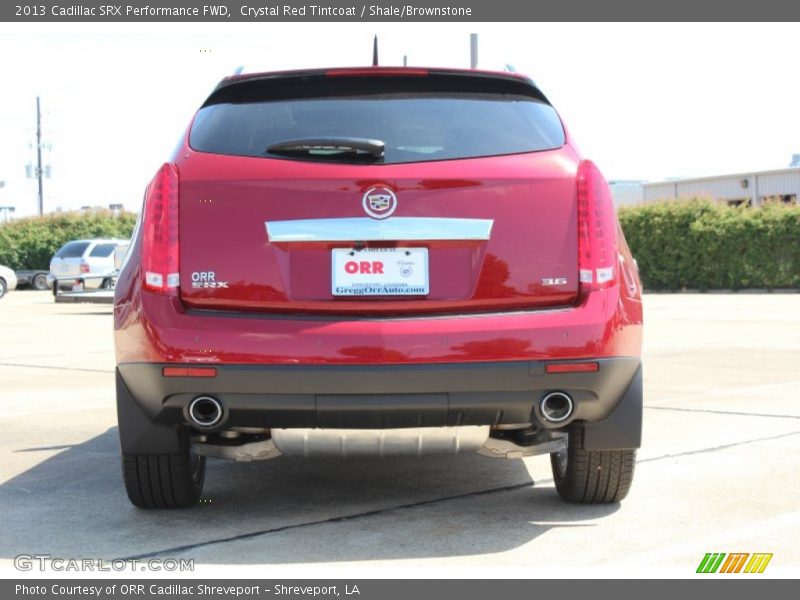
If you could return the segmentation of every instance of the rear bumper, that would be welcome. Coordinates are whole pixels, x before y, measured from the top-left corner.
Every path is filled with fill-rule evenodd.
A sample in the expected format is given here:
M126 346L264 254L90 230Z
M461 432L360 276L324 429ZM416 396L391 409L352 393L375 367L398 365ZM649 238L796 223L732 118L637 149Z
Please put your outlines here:
M115 306L116 354L118 363L174 363L292 365L362 365L494 362L591 358L636 357L641 354L642 314L640 298L619 286L586 294L575 306L525 311L431 315L400 315L392 317L368 317L257 313L231 313L189 310L175 297L157 295L138 288L139 282L127 269L122 272L116 286Z
M557 361L526 361L365 366L343 365L216 365L216 378L163 377L163 367L176 364L130 363L117 366L117 393L122 449L129 452L153 452L169 442L170 433L189 422L186 408L197 395L213 395L224 406L224 420L216 429L232 427L367 429L485 425L500 428L532 424L547 428L562 428L577 420L587 423L587 448L638 448L641 437L641 361L637 358L598 358L599 371L581 373L546 373L545 365ZM539 403L547 393L557 390L569 393L576 406L572 417L561 424L547 424L540 414Z
M55 276L50 272L47 277L48 279L48 287L53 288L57 279L59 289L72 290L76 284L85 290L96 290L101 288L104 282L112 277L112 275L104 275L84 274L72 276Z

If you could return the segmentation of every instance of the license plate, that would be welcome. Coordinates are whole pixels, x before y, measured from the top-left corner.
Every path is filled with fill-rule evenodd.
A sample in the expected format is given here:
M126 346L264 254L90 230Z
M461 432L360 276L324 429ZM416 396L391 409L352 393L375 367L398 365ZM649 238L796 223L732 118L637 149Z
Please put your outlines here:
M360 249L339 248L332 250L332 295L339 296L422 296L429 294L428 259L428 248L386 248Z

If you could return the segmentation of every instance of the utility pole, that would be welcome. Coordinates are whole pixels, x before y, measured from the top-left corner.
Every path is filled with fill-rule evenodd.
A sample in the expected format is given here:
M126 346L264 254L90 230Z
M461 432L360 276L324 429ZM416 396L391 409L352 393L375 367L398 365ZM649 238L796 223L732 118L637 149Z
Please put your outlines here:
M470 69L476 69L478 64L478 34L473 32L470 36Z
M8 221L10 215L15 212L15 206L0 206L0 214L2 214L4 223ZM0 188L3 188L5 185L5 181L0 181Z
M37 168L36 170L38 182L38 198L39 216L43 215L43 178L42 155L41 122L40 97L36 96L36 112L37 122L36 133L37 155Z

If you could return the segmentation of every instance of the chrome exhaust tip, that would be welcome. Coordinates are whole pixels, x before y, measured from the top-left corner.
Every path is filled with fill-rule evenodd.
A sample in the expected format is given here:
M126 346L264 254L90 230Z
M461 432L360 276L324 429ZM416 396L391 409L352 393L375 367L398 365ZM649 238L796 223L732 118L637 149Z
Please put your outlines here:
M565 421L572 416L574 409L574 404L572 398L565 392L555 391L549 393L542 398L540 405L540 410L543 417L548 423L560 423Z
M188 416L192 423L199 428L206 429L211 428L219 424L223 418L223 408L221 403L214 397L205 395L201 395L194 398L189 405L188 410Z

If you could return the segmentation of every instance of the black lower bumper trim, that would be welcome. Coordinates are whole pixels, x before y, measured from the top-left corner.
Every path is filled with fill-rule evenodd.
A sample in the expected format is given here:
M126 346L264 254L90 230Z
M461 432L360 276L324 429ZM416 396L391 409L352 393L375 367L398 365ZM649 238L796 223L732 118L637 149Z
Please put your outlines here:
M583 444L584 449L591 450L608 450L638 448L641 444L643 412L643 378L641 364L637 369L633 378L611 414L607 418L597 422L586 423Z
M188 423L186 407L198 395L214 395L225 407L225 420L219 427L304 428L308 427L368 429L473 425L516 425L539 421L544 427L563 427L576 420L598 425L585 436L588 441L599 446L630 447L639 440L641 427L636 425L636 398L638 392L638 418L641 422L641 374L639 358L612 358L596 360L601 365L597 372L546 374L545 361L367 366L329 366L216 365L216 378L163 377L164 363L133 363L118 365L118 403L135 403L135 408L120 407L120 428L142 428L146 422L162 430ZM555 390L565 391L574 399L575 415L563 424L547 424L537 408L543 395ZM137 435L128 433L129 440Z

